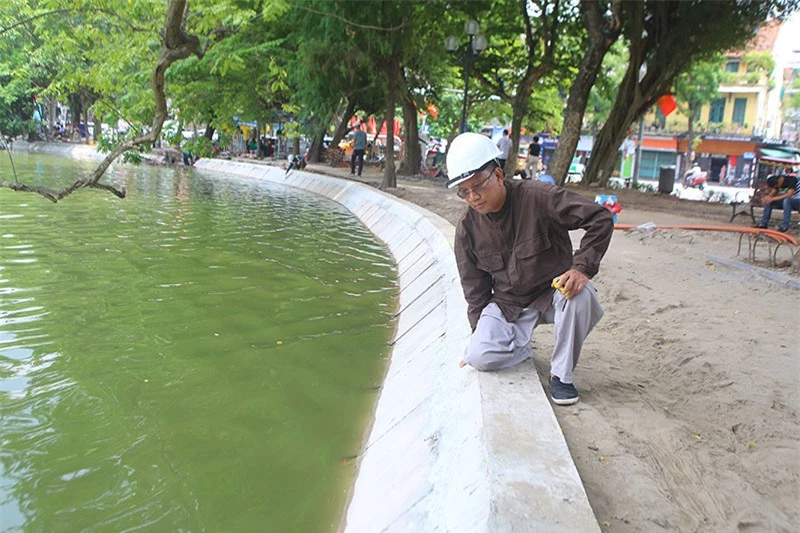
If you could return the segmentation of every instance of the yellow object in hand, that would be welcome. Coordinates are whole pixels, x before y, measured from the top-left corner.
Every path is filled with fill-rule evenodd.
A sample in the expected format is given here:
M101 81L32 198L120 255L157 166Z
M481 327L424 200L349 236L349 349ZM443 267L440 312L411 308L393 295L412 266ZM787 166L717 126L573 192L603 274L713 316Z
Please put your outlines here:
M553 279L552 283L552 287L556 288L557 290L565 296L569 296L569 291L565 291L564 287L560 283L560 277L559 279L558 277Z

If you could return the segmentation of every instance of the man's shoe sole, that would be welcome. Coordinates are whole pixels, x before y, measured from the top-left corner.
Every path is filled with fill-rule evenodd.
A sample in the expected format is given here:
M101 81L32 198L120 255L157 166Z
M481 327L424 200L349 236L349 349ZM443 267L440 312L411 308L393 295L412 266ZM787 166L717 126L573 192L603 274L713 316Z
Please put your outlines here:
M572 398L566 399L556 399L551 397L552 402L556 404L557 405L563 406L572 405L579 402L579 397Z

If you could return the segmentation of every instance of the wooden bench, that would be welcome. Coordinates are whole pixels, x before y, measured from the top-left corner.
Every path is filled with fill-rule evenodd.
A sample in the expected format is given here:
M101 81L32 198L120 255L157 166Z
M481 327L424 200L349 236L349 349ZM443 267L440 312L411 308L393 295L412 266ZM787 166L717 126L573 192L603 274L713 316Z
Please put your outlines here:
M757 184L753 194L751 198L747 199L746 192L744 191L737 192L731 204L732 208L732 215L729 222L732 222L737 216L744 215L749 215L754 226L757 222L754 210L757 207L764 208L763 198L770 191L765 180L760 180ZM773 206L773 216L776 211L782 213L782 206Z
M749 215L754 226L756 222L754 211L755 206L748 201L732 201L731 204L733 210L732 215L729 222L733 222L736 216L745 215Z
M763 198L769 190L765 180L759 180L751 198L746 191L737 192L733 200L730 204L732 207L732 215L729 222L732 222L737 216L744 215L748 215L751 219L752 225L756 225L756 220L754 210L755 207L763 207Z

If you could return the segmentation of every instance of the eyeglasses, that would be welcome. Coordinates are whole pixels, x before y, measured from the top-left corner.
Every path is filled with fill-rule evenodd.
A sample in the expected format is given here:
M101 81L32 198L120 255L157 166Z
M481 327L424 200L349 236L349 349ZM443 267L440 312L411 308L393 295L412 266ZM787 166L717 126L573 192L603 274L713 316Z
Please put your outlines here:
M480 183L469 189L465 189L459 188L457 195L461 198L466 200L474 193L479 195L483 189L487 186L494 173L493 171L488 177Z

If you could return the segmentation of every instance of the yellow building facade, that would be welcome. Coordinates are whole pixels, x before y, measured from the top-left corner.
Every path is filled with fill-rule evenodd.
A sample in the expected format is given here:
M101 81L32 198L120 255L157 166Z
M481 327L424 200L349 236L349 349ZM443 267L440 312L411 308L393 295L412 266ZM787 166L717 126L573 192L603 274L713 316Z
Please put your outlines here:
M694 121L693 128L695 132L749 136L768 136L773 126L768 113L767 106L770 89L769 79L766 73L749 71L747 63L739 57L729 57L723 76L724 83L720 84L717 97L711 102L702 106L698 118ZM681 111L680 107L668 117L664 117L655 105L648 116L646 123L652 129L661 130L668 133L680 133L687 131L688 119Z

